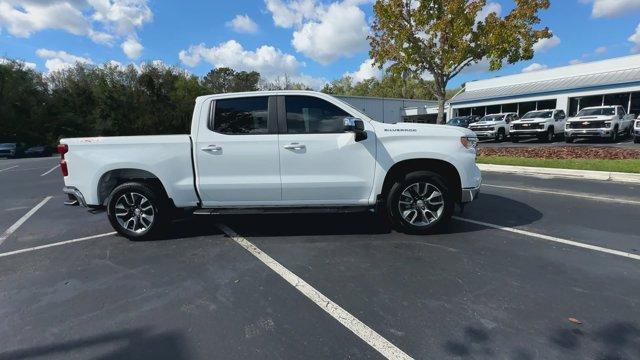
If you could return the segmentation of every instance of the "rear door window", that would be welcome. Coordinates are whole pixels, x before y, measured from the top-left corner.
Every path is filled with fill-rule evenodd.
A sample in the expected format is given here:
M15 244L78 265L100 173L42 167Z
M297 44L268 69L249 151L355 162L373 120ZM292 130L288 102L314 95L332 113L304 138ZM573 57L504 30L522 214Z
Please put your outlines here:
M232 135L244 135L265 134L269 134L268 123L268 97L251 97L217 100L215 104L215 110L213 120L213 131L223 134Z

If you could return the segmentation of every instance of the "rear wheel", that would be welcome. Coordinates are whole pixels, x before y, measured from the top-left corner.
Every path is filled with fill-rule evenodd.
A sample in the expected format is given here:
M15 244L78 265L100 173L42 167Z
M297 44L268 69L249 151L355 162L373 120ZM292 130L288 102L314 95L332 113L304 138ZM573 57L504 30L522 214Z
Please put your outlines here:
M408 173L404 178L397 180L387 195L386 204L388 216L396 229L402 232L413 234L430 234L451 220L455 205L453 194L448 187L444 178L436 173L425 171Z
M135 182L129 182L121 185L115 188L109 198L107 206L109 220L113 228L120 234L128 239L140 241L147 240L154 238L161 234L170 219L168 202L161 192L146 184Z

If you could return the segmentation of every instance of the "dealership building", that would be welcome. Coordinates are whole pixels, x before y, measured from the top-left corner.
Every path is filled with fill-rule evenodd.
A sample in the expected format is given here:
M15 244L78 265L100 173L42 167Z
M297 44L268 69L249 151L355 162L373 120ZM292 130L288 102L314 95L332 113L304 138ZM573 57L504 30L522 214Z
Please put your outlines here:
M505 112L516 112L521 116L532 110L553 109L563 109L571 116L575 115L581 108L606 105L622 105L629 113L640 114L640 55L629 56L567 66L465 83L465 90L452 98L449 103L448 116L484 115Z

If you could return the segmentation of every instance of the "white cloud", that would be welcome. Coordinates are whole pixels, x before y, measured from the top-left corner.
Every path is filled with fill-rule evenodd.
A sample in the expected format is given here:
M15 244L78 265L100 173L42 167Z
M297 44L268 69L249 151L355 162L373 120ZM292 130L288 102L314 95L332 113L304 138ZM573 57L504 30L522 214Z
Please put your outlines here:
M533 50L536 52L545 52L561 44L561 40L558 36L554 35L550 38L540 40L533 45Z
M499 17L500 16L502 11L502 7L501 4L495 2L491 2L487 4L486 4L484 8L479 12L478 13L476 17L476 22L484 21L488 15L492 13L496 13Z
M610 18L622 15L635 10L640 10L640 0L581 0L581 2L586 3L593 3L592 14L593 18L600 18L605 17Z
M636 29L634 34L631 35L628 39L628 40L634 44L634 47L632 48L632 52L636 53L640 52L640 24L639 24Z
M258 32L258 26L249 16L245 14L246 15L236 15L234 19L226 23L226 26L231 28L235 31L239 33L247 33L252 34Z
M64 51L55 51L47 49L39 49L36 51L36 55L41 58L46 60L45 65L49 72L52 72L67 69L74 66L77 63L89 64L93 64L93 61L91 59L70 54Z
M18 63L25 67L25 68L34 70L36 68L36 64L34 63L17 60L17 64ZM8 59L0 57L0 64L8 64L13 61Z
M317 10L315 0L292 0L285 2L282 0L265 0L268 12L271 12L274 23L277 27L290 28L296 25L300 26L305 19L315 18Z
M371 59L366 60L360 65L358 70L354 72L348 72L343 75L348 76L352 78L354 82L360 82L369 79L374 78L378 79L382 77L383 73L383 70L378 68L378 67L373 65L373 60Z
M596 47L595 52L597 54L603 54L607 52L608 48L605 46L601 46L597 48Z
M318 20L313 20L306 23L298 30L294 32L292 42L295 49L321 64L327 64L341 57L348 57L360 52L365 51L368 47L367 37L369 33L369 27L365 19L365 14L359 7L348 2L333 3L327 8L320 9L320 15Z
M485 58L468 66L464 68L461 72L462 74L466 74L479 73L486 72L490 70L490 61Z
M570 65L575 65L583 63L583 61L579 59L574 59L569 62Z
M536 63L534 63L528 66L523 69L522 70L523 73L526 73L539 71L547 69L548 67L547 65Z
M217 46L209 47L203 44L192 46L187 50L184 50L179 53L180 60L187 66L193 67L204 61L216 67L229 67L238 70L258 71L263 75L267 77L273 77L285 74L297 74L298 70L303 64L298 61L293 55L286 54L271 46L264 45L258 48L254 51L244 49L242 45L233 39Z
M137 31L146 23L152 20L153 15L148 5L148 0L0 0L0 31L4 29L11 35L23 38L27 38L37 32L50 29L63 31L80 36L85 36L97 43L111 45L119 38L137 38Z
M126 56L130 59L135 59L139 58L144 48L140 42L134 37L130 37L120 45Z

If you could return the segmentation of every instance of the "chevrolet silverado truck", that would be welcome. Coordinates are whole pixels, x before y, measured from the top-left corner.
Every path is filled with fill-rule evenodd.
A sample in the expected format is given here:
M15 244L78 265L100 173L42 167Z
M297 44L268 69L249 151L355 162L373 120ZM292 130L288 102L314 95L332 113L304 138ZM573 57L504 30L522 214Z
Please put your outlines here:
M512 122L510 126L510 135L513 143L517 143L520 139L525 138L535 137L542 141L549 142L553 142L557 135L563 135L565 129L566 117L564 110L552 110L536 110L528 112L520 119Z
M477 135L479 139L491 139L497 142L502 142L506 141L509 134L509 124L513 121L518 119L518 115L515 113L503 113L499 114L486 115L478 121L469 125L469 129L473 131Z
M131 240L143 240L158 236L176 213L204 215L252 213L348 212L378 210L400 231L416 234L430 233L451 219L456 204L469 203L477 197L481 183L481 173L476 164L477 139L473 132L459 127L409 123L388 124L375 121L355 108L329 95L307 91L270 91L203 96L196 99L189 135L77 138L61 140L58 147L68 204L106 209L109 221L117 232Z
M612 142L618 141L619 135L631 135L633 131L633 115L627 114L623 106L600 106L596 107L590 107L581 109L576 116L567 120L565 131L565 139L567 143L571 143L577 138L597 138L606 139Z

